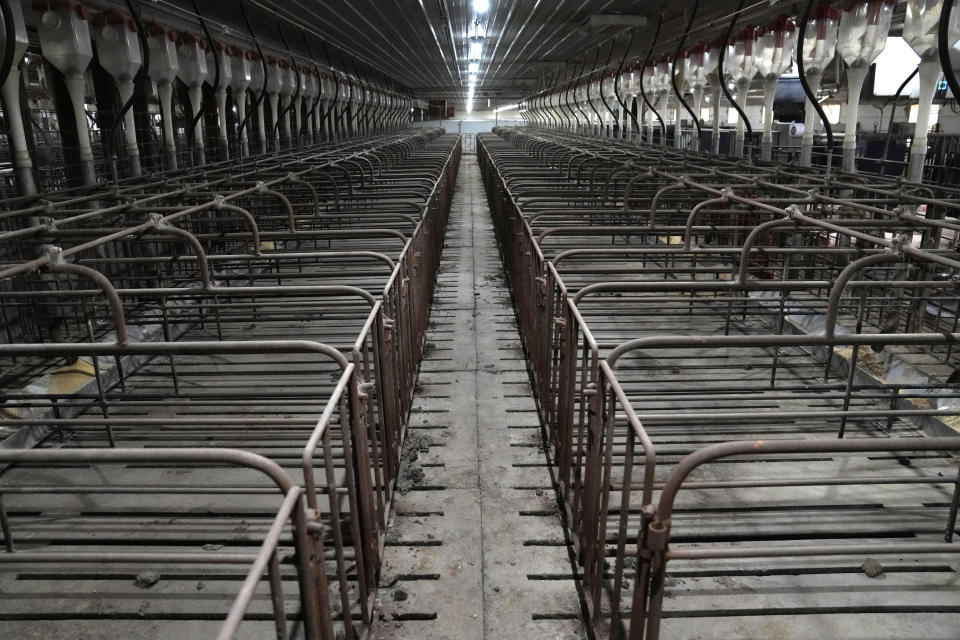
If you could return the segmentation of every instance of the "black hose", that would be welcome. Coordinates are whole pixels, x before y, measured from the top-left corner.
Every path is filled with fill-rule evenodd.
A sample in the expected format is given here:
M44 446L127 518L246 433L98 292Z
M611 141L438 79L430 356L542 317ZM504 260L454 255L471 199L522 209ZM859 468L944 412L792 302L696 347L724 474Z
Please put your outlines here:
M332 79L335 85L335 91L333 99L330 106L326 112L326 117L328 121L328 125L330 125L332 130L338 123L335 112L336 105L339 95L339 80L334 69L331 57L330 56L325 41L323 43L324 52L331 74Z
M644 62L640 70L640 89L641 95L645 104L657 118L660 124L662 145L666 143L666 127L664 122L658 111L654 108L647 96L643 84L643 80L646 68L650 61L651 56L658 39L661 30L663 19L663 14L661 11L658 21L656 29Z
M193 7L207 40L212 48L215 67L215 73L213 87L214 93L218 90L220 83L221 76L220 71L220 60L215 41L213 39L206 22L202 15L198 4L198 0L192 0ZM192 132L195 129L203 114L202 100L201 103L201 108L192 118L191 125L188 130Z
M292 111L294 103L300 92L301 87L300 74L294 57L291 51L280 21L278 19L277 26L284 47L287 53L290 58L290 62L294 71L296 81L295 90L288 100L288 104L276 115L273 130L274 140L278 134L280 123ZM291 133L291 141L292 143L292 130Z
M725 96L735 109L744 122L746 131L746 140L749 141L752 137L752 127L743 108L737 103L731 94L725 80L724 69L724 61L727 47L736 24L739 14L743 7L745 0L739 0L738 7L732 18L722 45L719 58L718 69L718 74L721 87ZM745 141L745 148L749 144Z
M253 113L259 109L265 97L265 93L267 70L266 59L261 48L259 41L253 28L244 4L243 0L238 0L241 11L248 30L256 48L262 68L264 80L262 84L256 100L252 102L251 107L238 127L238 139L242 140L242 134Z
M567 119L568 127L573 127L573 122L576 118L575 114L569 103L569 87L575 73L575 66L570 70L572 71L571 78L567 79L563 92L563 100L562 104L566 107L566 111L562 109L565 118ZM567 111L569 111L570 117L567 117ZM558 104L560 101L558 97Z
M352 97L352 87L348 80L346 80L347 86L347 105L336 114L336 124L339 126L343 120L346 114L345 112L347 107L349 107L349 103ZM343 70L344 78L347 79L346 66L343 57L342 52L338 52L338 56L340 61L340 66ZM348 135L351 133L348 128Z
M960 102L960 84L955 74L950 56L949 29L949 25L951 14L953 7L953 0L945 0L942 6L938 27L938 51L942 70L948 85L953 94L954 100Z
M881 158L881 164L884 169L882 173L886 175L885 167L885 163L892 135L892 129L896 112L896 102L907 85L919 72L919 65L911 74L910 73L898 88L895 94L885 103L884 107L893 102L893 106L889 119L883 152Z
M590 87L593 77L596 72L598 61L599 61L600 47L598 46L596 50L595 60L594 61L591 72L587 80L586 89L586 97L588 104L599 120L601 120L601 116L592 102L590 94ZM601 89L602 87L602 74L601 76ZM602 90L601 92L601 98L602 96Z
M314 59L306 34L305 30L301 30L302 36L307 53L308 58L310 58L316 76L317 84L317 95L314 100L313 104L306 114L307 119L312 119L313 116L317 109L321 99L321 78L318 66Z
M552 92L556 91L556 90L560 83L562 71L562 69L558 67L556 77L548 91L547 96L552 95ZM551 118L551 120L555 121L557 128L562 124L559 116L555 116L550 112L547 113ZM553 106L551 98L550 103L551 110ZM559 107L559 96L558 98L558 109Z
M16 37L13 13L8 0L0 0L0 10L4 23L4 49L2 61L0 61L0 88L4 85L13 67L16 45L15 41ZM19 108L18 104L15 108Z
M576 92L575 85L573 85L572 89L574 93L574 104L577 108L577 109L587 122L589 119L586 113L581 106L577 103L576 96ZM586 67L587 54L585 52L583 63L580 70L576 77L577 79L581 78ZM576 118L578 127L582 127L581 126L579 118Z
M694 114L692 109L685 100L677 85L675 72L678 59L683 47L687 33L691 30L698 8L699 0L694 0L693 6L690 15L686 28L679 41L673 61L673 66L671 70L671 83L674 91L678 98L680 103L691 116L697 131L698 142L701 135L701 127L699 119L699 114ZM675 136L680 136L680 124L679 117L676 126Z
M614 93L623 111L630 114L634 125L637 125L636 118L632 111L628 109L620 94L620 79L622 75L626 59L632 46L635 34L635 28L630 30L630 35L627 46L621 59L619 67L617 71L614 83ZM621 138L623 138L623 133L621 130Z
M608 103L603 94L603 74L600 81L600 96L603 104L614 120L616 122L616 115ZM616 41L615 37L612 42L607 62L604 68L604 75L609 67L612 59ZM616 84L617 78L615 77L614 83Z
M832 164L834 139L832 128L816 96L807 82L803 59L803 47L808 20L815 0L808 0L801 22L798 35L796 57L798 74L802 87L807 98L817 113L824 127L827 137L827 155L826 164L828 172ZM897 94L905 86L906 80Z

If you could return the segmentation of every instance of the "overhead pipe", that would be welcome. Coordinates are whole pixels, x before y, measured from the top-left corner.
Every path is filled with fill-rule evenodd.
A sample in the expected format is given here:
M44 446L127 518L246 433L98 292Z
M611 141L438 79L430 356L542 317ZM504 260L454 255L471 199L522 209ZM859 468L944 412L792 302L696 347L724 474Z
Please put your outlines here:
M84 5L74 1L58 2L51 0L35 0L33 8L42 13L38 29L42 53L45 60L64 75L64 80L71 102L76 128L81 177L84 185L95 185L97 181L85 107L86 81L84 75L93 57L88 21L88 12Z
M840 19L837 52L846 65L847 75L847 97L843 143L843 155L842 166L843 170L851 173L856 171L856 137L859 109L859 99L867 72L873 62L885 48L893 11L897 0L855 0L848 3L842 13Z
M804 114L804 128L801 141L800 163L806 166L811 166L814 134L815 116L819 118L827 134L827 151L826 170L829 174L832 164L833 142L832 128L815 94L820 88L823 72L835 57L840 15L829 0L822 0L813 10L814 0L808 0L804 13L800 21L795 56L800 81L806 96L806 102Z
M26 52L29 42L20 0L0 0L0 9L4 24L4 53L0 71L0 79L4 104L4 113L6 117L18 192L22 195L32 195L37 192L32 161L27 144L20 99L21 78L20 65Z

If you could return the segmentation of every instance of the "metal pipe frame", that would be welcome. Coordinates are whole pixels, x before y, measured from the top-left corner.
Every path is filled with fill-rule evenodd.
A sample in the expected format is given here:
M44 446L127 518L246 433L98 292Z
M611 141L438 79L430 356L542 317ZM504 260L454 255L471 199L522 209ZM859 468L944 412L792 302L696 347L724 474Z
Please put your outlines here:
M13 432L6 445L35 447L14 454L58 454L65 460L81 460L97 451L112 461L123 446L144 445L137 455L158 462L215 445L261 448L268 458L300 457L303 480L267 526L259 555L233 554L251 568L218 638L232 638L252 605L252 588L268 573L275 633L287 637L290 624L304 624L306 638L362 637L372 618L377 576L400 457L461 150L459 138L435 129L373 137L245 161L241 168L210 164L191 175L175 172L148 180L124 181L106 190L76 189L10 202L2 215L0 321L6 340L0 347L4 371L2 425ZM279 543L284 521L296 521L296 558L314 577L299 586L303 614L285 612ZM9 502L46 494L24 467L12 472L25 483L1 487L4 539L11 548L25 519L10 510ZM110 482L96 488L81 480L72 483L76 490L106 499L131 492ZM227 482L210 492L258 496L256 488ZM71 371L83 371L82 384L66 389L57 382ZM134 558L122 554L101 556L104 561ZM184 487L187 496L203 487ZM157 485L158 496L171 489Z
M952 188L919 185L791 166L757 165L712 155L606 141L530 128L500 129L478 138L478 155L540 412L547 429L570 530L583 570L582 580L596 634L602 637L659 637L667 563L737 557L756 566L766 557L855 557L875 553L940 557L955 554L956 509L926 509L945 526L947 543L936 543L926 531L917 543L870 544L869 528L851 540L862 544L829 544L816 536L761 546L746 543L689 548L684 541L694 534L685 518L680 541L670 544L670 527L662 525L663 494L684 455L694 458L732 439L782 448L776 462L790 471L771 472L760 453L751 475L711 472L685 482L693 492L691 512L717 505L743 505L742 525L726 534L734 542L763 526L762 511L752 512L747 487L773 492L784 508L810 510L805 526L817 528L817 493L783 493L794 487L909 487L949 506L960 496L955 459L936 453L960 449L954 436L960 402L947 373L960 367L953 346L957 339L956 193ZM823 464L811 472L802 466L809 447L864 456L864 445L872 451L929 451L929 468L898 474L896 462L871 475ZM943 373L908 378L911 358L940 367Z

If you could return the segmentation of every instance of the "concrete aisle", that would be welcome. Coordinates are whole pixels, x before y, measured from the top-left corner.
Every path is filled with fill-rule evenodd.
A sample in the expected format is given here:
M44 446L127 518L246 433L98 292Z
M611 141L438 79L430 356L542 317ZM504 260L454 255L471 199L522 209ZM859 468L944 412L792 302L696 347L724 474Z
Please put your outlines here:
M550 472L541 446L540 428L475 155L463 155L419 381L404 452L404 462L382 571L378 613L372 636L381 639L582 638L581 611Z

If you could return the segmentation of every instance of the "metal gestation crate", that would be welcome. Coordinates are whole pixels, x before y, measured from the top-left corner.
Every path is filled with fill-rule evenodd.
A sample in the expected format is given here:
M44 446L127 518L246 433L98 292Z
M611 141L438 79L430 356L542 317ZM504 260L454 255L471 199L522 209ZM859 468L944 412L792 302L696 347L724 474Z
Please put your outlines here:
M879 637L896 628L931 637L950 635L959 603L951 578L960 567L955 544L960 493L957 329L956 190L771 163L760 164L651 146L603 143L568 133L496 128L478 139L478 154L544 423L548 432L594 628L602 637L781 637L777 625L789 625L794 638L839 630L851 637Z
M249 158L239 165L213 164L193 172L171 172L106 188L80 188L4 203L0 239L0 304L2 315L0 426L3 430L2 525L6 550L0 584L25 596L2 601L0 636L45 637L78 628L97 637L361 637L371 620L376 578L460 153L460 140L439 130L421 130Z

